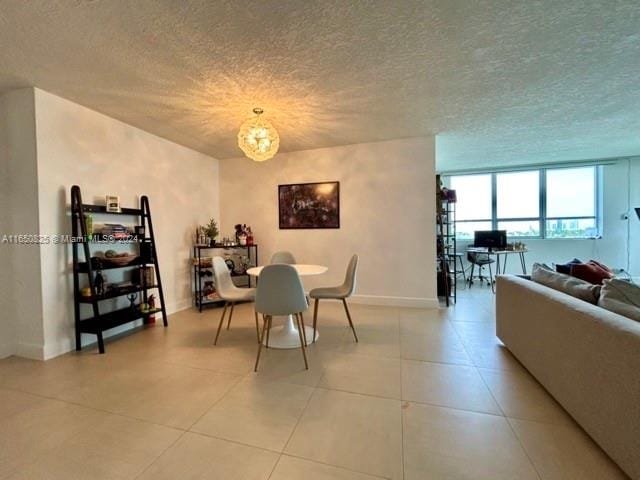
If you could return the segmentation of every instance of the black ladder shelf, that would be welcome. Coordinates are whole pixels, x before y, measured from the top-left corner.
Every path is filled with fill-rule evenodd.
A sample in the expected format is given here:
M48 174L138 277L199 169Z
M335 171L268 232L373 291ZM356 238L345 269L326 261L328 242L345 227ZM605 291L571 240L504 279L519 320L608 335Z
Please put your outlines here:
M81 333L96 334L100 354L105 353L103 332L112 328L141 319L145 319L154 314L161 312L164 326L168 326L166 311L148 196L140 197L140 209L123 208L118 212L107 212L106 207L101 205L83 204L79 185L74 185L71 190L72 235L75 239L82 238L81 242L76 241L72 243L74 296L75 332L76 351L81 351ZM144 237L137 239L138 253L142 251L141 244L147 244L145 250L149 257L143 259L141 255L129 264L102 266L101 270L116 268L127 268L135 267L139 269L140 284L117 291L98 295L94 279L94 266L92 261L89 237L94 232L87 232L86 213L96 213L110 215L125 215L137 217L145 233ZM142 292L142 301L146 303L150 289L157 289L160 304L159 308L152 311L145 312L129 307L106 312L100 308L100 301L134 293ZM155 266L155 285L147 285L143 269L149 265ZM80 290L80 274L86 274L91 296L82 296ZM87 318L81 318L81 304L91 304L93 315ZM83 249L84 261L79 261L79 250L81 244Z

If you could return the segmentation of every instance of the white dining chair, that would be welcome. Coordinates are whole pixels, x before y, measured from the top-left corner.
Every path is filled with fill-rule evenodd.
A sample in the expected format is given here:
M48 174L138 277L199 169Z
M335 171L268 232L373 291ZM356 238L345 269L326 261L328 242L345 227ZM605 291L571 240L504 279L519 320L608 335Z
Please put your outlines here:
M216 346L228 307L230 307L227 324L227 330L229 329L235 305L237 302L250 301L255 301L256 293L256 288L244 288L238 287L233 283L228 266L223 258L219 256L214 256L212 261L214 276L216 290L221 299L225 301L223 310L218 327L214 342ZM257 313L255 313L256 332L258 340L260 340L258 317Z
M335 287L325 287L312 289L308 294L314 301L313 332L313 342L316 337L318 308L320 299L328 299L341 300L345 310L349 324L352 330L355 342L359 341L354 326L347 303L346 299L350 297L355 290L358 259L358 255L354 254L349 262L343 284Z
M256 301L255 306L256 312L262 314L264 318L263 328L261 333L254 371L257 371L263 342L268 348L268 335L271 328L273 316L283 316L294 315L300 339L300 344L306 370L308 366L305 348L306 342L306 334L304 330L304 322L302 313L308 306L300 277L294 267L284 264L277 264L264 267L260 274L256 295Z
M291 265L297 263L295 257L291 252L287 251L278 251L273 254L270 261L270 264L287 264Z

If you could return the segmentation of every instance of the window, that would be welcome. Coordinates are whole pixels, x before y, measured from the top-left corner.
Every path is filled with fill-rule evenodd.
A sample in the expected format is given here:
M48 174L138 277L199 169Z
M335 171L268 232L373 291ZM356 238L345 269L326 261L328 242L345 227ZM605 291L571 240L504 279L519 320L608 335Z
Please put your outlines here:
M472 239L475 230L490 230L492 223L492 178L491 174L483 174L481 175L473 175L457 176L451 177L450 186L457 191L456 218L456 232L458 237L464 239Z
M551 238L577 238L597 236L596 205L596 174L595 167L583 167L551 170L546 171L546 237Z
M499 173L495 174L496 180L497 229L507 230L507 236L530 237L540 237L540 171L526 171L522 172Z
M509 237L550 238L591 238L598 235L597 203L597 185L598 167L589 166L574 168L553 168L523 171L448 176L450 188L457 190L456 221L458 239L472 239L475 230L505 229Z

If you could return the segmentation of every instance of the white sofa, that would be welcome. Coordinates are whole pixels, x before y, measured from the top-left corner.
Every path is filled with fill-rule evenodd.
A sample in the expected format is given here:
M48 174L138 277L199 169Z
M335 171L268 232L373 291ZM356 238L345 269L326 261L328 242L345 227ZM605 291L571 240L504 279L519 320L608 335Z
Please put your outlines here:
M631 478L640 480L640 323L524 278L506 275L497 277L496 316L497 336L527 369Z

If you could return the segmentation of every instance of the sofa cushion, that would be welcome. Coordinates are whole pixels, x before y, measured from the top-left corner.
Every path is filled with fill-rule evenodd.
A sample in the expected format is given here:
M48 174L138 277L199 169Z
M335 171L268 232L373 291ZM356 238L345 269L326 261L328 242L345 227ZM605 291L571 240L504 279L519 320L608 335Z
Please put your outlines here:
M598 303L601 307L640 322L640 287L630 282L618 279L609 279L604 281Z
M600 293L601 287L572 276L556 272L538 263L534 263L532 271L531 279L536 282L593 304L597 303Z
M586 263L574 264L570 265L570 274L575 277L586 281L593 284L601 285L604 280L612 278L613 274L610 269L604 265L592 260Z
M576 258L575 258L570 261L564 264L556 264L555 266L556 272L566 274L570 274L571 270L571 266L575 264L580 264L583 262L582 261Z

